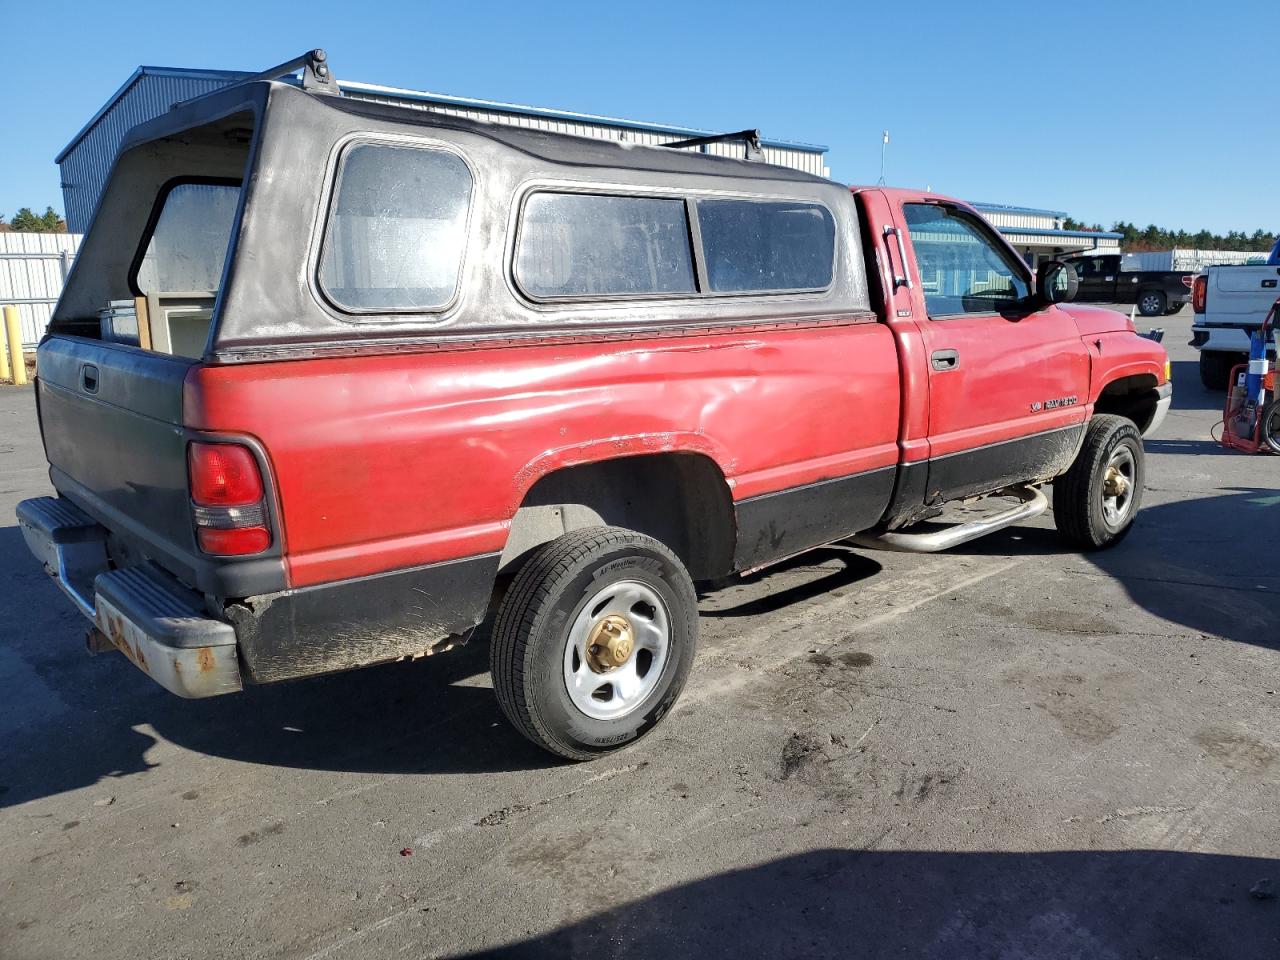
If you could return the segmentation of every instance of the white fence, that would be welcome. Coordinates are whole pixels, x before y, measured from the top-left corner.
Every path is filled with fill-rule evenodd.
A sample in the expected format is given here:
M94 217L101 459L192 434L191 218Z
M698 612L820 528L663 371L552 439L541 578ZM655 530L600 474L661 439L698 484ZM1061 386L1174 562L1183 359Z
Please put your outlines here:
M34 347L43 335L83 236L83 234L6 232L0 234L0 305L17 305L19 312L24 346Z

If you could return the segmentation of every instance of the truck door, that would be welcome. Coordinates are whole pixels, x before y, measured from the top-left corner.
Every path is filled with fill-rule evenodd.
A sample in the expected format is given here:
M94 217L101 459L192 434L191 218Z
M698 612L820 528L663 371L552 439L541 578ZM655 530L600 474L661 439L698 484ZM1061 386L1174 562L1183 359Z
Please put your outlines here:
M1033 279L1024 263L984 220L964 206L923 197L917 202L901 199L895 211L909 238L920 280L913 289L913 313L923 338L929 365L930 402L929 419L930 460L927 489L930 500L953 499L1060 472L1073 460L1088 414L1090 357L1073 319L1056 305L1043 306L1032 297Z
M1102 256L1082 256L1068 261L1076 270L1080 281L1077 299L1083 302L1113 302L1118 264L1108 257Z

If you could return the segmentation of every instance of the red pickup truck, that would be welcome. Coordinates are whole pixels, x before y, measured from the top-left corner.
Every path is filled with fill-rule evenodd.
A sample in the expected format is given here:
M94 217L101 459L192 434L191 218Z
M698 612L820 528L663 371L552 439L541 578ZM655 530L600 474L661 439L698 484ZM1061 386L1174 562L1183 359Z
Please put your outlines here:
M652 728L677 700L694 656L699 621L693 583L751 570L843 537L898 550L936 550L1044 510L1050 480L1057 528L1079 548L1107 547L1129 531L1143 491L1143 440L1167 411L1171 390L1165 353L1115 311L1068 305L1075 276L1057 262L1033 272L968 205L921 191L849 187L754 160L585 139L364 102L258 79L199 98L135 129L123 148L38 355L38 410L55 496L24 501L17 514L32 551L92 623L90 647L119 650L173 693L194 697L436 652L465 639L491 616L492 679L503 711L526 736L556 754L582 760L626 744ZM988 519L924 534L909 529L952 502L996 493Z

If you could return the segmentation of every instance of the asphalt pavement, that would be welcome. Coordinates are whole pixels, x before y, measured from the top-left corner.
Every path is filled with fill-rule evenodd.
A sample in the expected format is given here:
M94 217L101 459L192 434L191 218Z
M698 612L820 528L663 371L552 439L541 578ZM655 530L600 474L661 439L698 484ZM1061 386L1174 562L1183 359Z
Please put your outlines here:
M5 960L284 957L309 960L478 955L610 958L894 957L1269 958L1280 957L1280 459L1226 452L1211 439L1221 400L1199 386L1187 312L1161 321L1174 362L1174 407L1160 435L1148 442L1148 490L1134 532L1114 550L1084 556L1058 544L1050 515L935 557L866 552L835 545L702 595L702 646L682 704L652 736L622 753L584 765L560 764L527 743L503 722L488 683L484 640L442 656L191 702L169 696L117 654L89 657L81 644L85 624L27 553L12 516L18 500L49 492L30 389L0 387L0 945Z

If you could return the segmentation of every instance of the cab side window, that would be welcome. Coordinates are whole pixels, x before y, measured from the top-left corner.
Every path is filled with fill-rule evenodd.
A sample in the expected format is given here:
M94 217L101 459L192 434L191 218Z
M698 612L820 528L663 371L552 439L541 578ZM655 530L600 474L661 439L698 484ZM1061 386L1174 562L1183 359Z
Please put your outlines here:
M996 312L1014 307L1028 300L1030 291L1023 271L1011 255L976 218L953 207L937 204L904 204L905 217L915 252L928 312L931 318Z
M1102 273L1102 263L1099 258L1091 257L1081 257L1069 261L1076 271L1080 279L1092 278L1096 277Z

